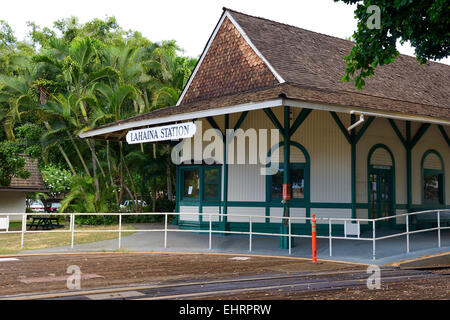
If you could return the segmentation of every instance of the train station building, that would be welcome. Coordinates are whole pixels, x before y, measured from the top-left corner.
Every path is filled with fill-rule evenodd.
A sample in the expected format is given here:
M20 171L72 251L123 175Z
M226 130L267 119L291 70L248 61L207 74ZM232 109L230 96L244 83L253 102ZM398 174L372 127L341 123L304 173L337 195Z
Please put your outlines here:
M180 228L208 228L209 213L223 214L212 218L214 228L221 230L249 230L248 220L237 214L254 214L253 231L278 233L283 226L282 217L310 217L313 213L318 217L351 218L377 218L430 209L450 209L450 66L434 62L422 65L413 57L401 55L393 63L377 68L361 92L350 83L340 81L345 72L344 58L353 46L353 42L225 9L205 46L204 50L176 105L126 119L84 132L80 137L124 141L130 131L183 124L196 125L189 135L189 129L170 131L186 133L180 161L177 165L176 211L181 213L178 221ZM268 161L249 161L255 154L252 138L266 152ZM243 153L239 154L236 147L230 150L230 142L237 142L239 134L226 133L239 130L246 142ZM215 152L213 161L204 157L206 148L214 141L224 148ZM310 229L309 220L292 221L293 233ZM385 222L392 228L405 226L404 216ZM182 138L177 141L165 131L166 141L177 146ZM329 226L318 221L318 233L325 232ZM203 151L196 150L194 139L202 141ZM271 175L263 168L274 167L279 168ZM335 221L335 229L343 229L342 222ZM204 135L212 129L216 136ZM135 139L148 135L129 135ZM274 129L280 138L276 142Z

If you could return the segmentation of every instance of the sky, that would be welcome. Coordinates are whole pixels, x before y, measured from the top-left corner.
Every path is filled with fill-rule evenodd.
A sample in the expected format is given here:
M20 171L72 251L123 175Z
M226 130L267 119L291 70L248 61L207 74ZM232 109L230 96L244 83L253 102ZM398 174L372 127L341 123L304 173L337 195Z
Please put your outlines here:
M23 40L28 31L26 21L34 21L37 25L51 27L54 21L71 16L78 17L82 23L95 18L104 18L108 16L115 16L120 26L125 29L137 30L152 41L170 40L174 39L184 50L184 54L190 56L199 56L220 17L223 7L249 14L262 17L314 31L342 38L351 37L356 27L356 22L353 11L355 7L331 0L177 0L77 0L73 1L55 0L14 0L12 1L2 1L0 12L0 20L5 20L11 25L18 39ZM415 50L406 44L398 50L404 54L413 55ZM439 62L450 64L450 57Z

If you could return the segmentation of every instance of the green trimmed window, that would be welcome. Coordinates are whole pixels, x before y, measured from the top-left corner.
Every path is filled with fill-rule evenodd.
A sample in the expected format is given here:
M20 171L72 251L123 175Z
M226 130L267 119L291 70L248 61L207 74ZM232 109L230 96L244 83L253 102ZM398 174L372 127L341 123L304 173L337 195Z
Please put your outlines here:
M444 163L442 158L438 152L433 149L426 151L422 159L422 194L423 204L430 205L444 205Z
M180 172L181 174L181 179L182 189L181 200L204 201L220 201L221 195L221 166L213 166L200 165L194 166L182 167Z
M182 195L183 199L198 199L199 197L199 190L200 182L199 169L183 169L182 171L183 189L183 193Z
M204 168L203 189L203 196L204 200L220 200L220 192L221 172L220 167L215 167L213 168Z
M305 196L305 166L306 165L302 164L295 163L290 165L290 181L292 189L292 200L296 200L300 201L304 200ZM270 193L271 201L281 201L282 197L283 182L284 168L281 167L284 164L280 163L280 168L276 174L272 175L269 179Z
M423 188L424 204L444 204L443 195L443 185L444 177L443 173L439 171L433 170L424 169L423 182Z

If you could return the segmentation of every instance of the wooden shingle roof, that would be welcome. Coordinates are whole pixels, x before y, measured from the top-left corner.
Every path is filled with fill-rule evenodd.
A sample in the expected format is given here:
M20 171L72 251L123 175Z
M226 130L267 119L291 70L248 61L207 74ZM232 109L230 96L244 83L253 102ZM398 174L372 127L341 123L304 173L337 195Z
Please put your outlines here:
M12 178L10 186L4 187L6 186L0 186L0 191L14 191L37 192L49 192L45 188L44 182L41 174L38 168L36 159L31 159L26 156L24 156L26 160L24 168L32 174L26 179L14 177Z
M417 113L426 115L426 110L419 110L425 106L435 106L443 109L440 114L445 118L450 118L450 66L441 63L431 62L421 65L416 58L404 55L400 55L393 63L376 68L373 78L366 80L366 85L362 91L355 88L352 82L345 83L340 80L345 73L344 57L348 55L354 44L353 42L261 18L254 17L227 9L253 43L286 82L337 92L360 93L365 95L413 103L417 104Z
M146 121L150 122L178 121L172 116L221 108L229 106L254 103L281 98L312 103L350 108L370 112L379 112L423 118L425 120L450 122L450 66L432 61L422 65L413 57L401 55L391 64L377 67L374 77L366 80L366 84L362 91L355 88L352 82L345 83L340 80L345 72L344 57L348 55L353 46L353 42L265 19L252 16L224 8L224 12L208 42L201 57L176 106L168 107L105 125L81 134L82 137L95 137L101 139L123 140L127 130L131 128L133 123L138 123L137 127L146 125Z

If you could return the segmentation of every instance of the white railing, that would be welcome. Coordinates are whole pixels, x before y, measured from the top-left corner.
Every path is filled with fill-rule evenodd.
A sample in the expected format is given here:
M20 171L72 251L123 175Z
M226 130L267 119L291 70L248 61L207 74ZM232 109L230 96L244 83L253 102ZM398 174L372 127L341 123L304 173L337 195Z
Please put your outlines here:
M202 213L201 214L189 213L171 213L101 213L97 214L93 213L27 213L23 214L13 213L0 213L0 218L14 216L22 216L22 227L20 231L13 231L6 229L6 231L0 231L0 234L21 234L21 248L23 248L25 234L42 233L71 233L71 248L74 248L74 237L75 233L89 233L118 232L118 248L121 249L121 243L122 233L131 232L164 232L164 248L167 248L168 232L180 232L209 233L209 250L212 249L212 233L249 235L249 251L252 251L253 235L288 237L288 246L289 254L292 254L291 238L311 238L312 236L308 234L301 235L292 233L292 221L300 220L307 221L311 221L313 217L275 217L279 219L287 220L287 233L253 232L253 218L265 218L265 216L255 215ZM441 230L450 230L450 227L441 227L441 214L444 212L450 213L450 210L441 209L443 210L430 210L418 212L408 213L374 219L362 219L322 217L315 217L318 224L321 220L326 226L328 223L328 235L317 235L317 239L328 239L329 245L329 255L332 256L333 252L333 240L345 240L368 241L372 241L372 251L373 259L376 260L376 241L402 236L406 236L406 252L410 253L410 235L424 232L437 231L437 244L440 249L441 245ZM75 216L119 216L118 229L98 230L93 229L89 230L76 230L75 225ZM49 216L53 217L64 216L70 216L69 229L61 230L27 230L26 227L27 216ZM122 216L134 216L140 215L164 216L164 229L148 229L128 230L122 228ZM168 216L184 215L209 217L209 225L208 230L196 229L168 229ZM248 218L249 227L249 231L234 231L213 229L213 217L233 217ZM370 231L370 223L372 226L372 237L361 237L360 232L354 237L350 237L344 231L344 236L337 236L332 234L333 222L339 222L344 225L348 222L357 224L358 231L362 223L367 223ZM376 237L376 223L392 219L396 219L405 217L405 231L383 236ZM436 227L417 230L410 230L410 217L428 214L436 213Z

